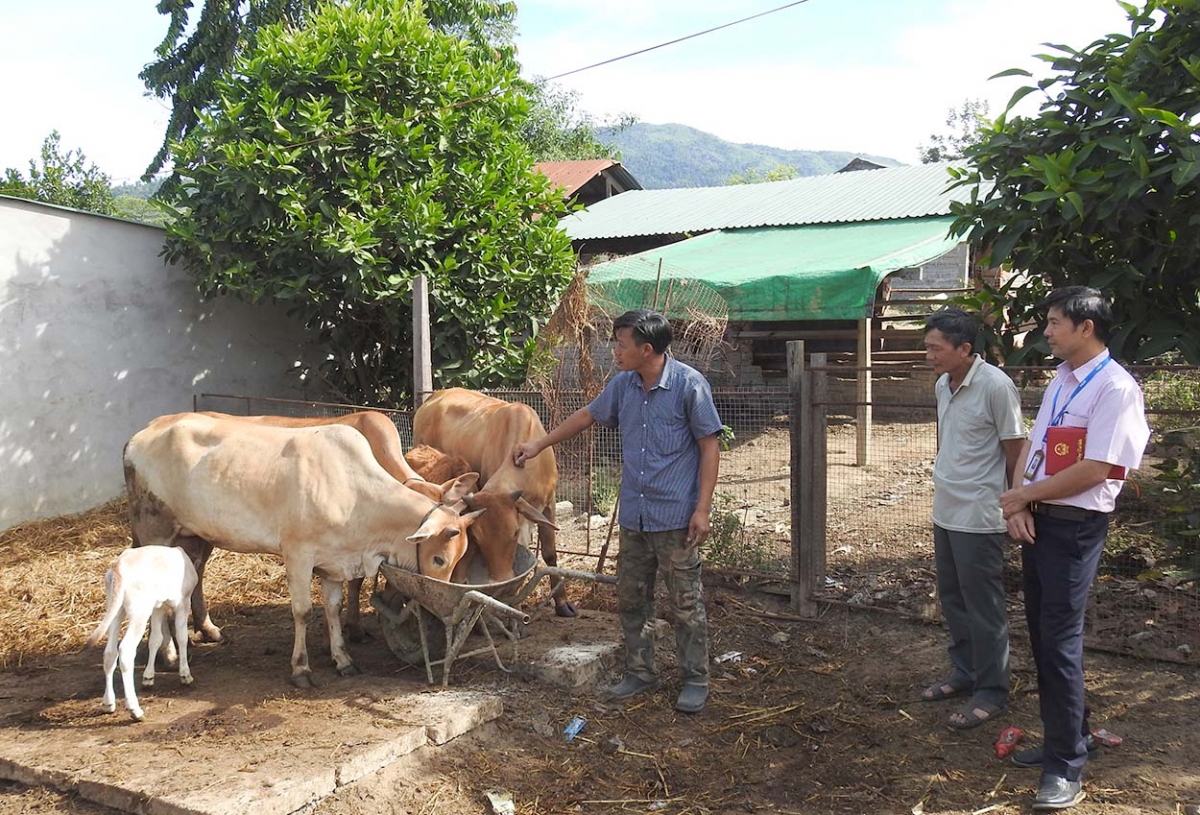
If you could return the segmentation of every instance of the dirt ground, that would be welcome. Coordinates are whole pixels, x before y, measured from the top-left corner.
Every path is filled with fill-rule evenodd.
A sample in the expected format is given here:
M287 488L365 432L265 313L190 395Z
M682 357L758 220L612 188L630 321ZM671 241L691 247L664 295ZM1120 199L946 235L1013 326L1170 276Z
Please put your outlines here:
M707 813L1026 813L1038 775L995 758L992 744L1001 726L1016 725L1035 739L1040 728L1033 671L1021 626L1014 620L1012 707L999 721L962 733L945 725L953 705L916 702L920 689L946 671L943 629L889 613L890 592L910 591L913 611L929 603L928 556L916 553L895 582L867 559L853 560L841 579L877 602L832 606L815 622L792 619L782 599L712 572L706 581L712 657L738 654L715 665L709 708L695 717L674 712L675 679L654 695L622 705L603 705L594 692L570 693L480 665L454 670L453 687L500 693L506 712L493 723L438 748L426 748L386 770L354 783L307 811L312 815L472 815L491 812L486 792L507 789L519 814L624 812ZM106 728L127 748L170 761L170 744L138 736L140 725L99 721L99 651L81 651L83 640L102 612L102 568L126 543L119 503L81 517L30 525L0 535L0 628L9 636L0 647L0 693L3 729L90 725ZM1125 737L1120 747L1104 748L1087 770L1088 799L1075 810L1084 815L1176 814L1184 804L1200 804L1200 741L1195 737L1200 688L1200 668L1089 652L1087 680L1094 724ZM293 703L297 693L287 682L291 627L281 566L268 559L218 553L206 578L214 616L230 636L226 643L194 647L193 671L206 688L219 688L232 714L194 721L192 730L174 735L233 752L272 724L272 705ZM396 692L426 690L422 677L393 658L369 613L373 638L351 649L367 676L338 679L325 667L326 685L300 701L315 710L310 731L294 733L295 750L341 716L339 706L382 681ZM0 815L108 815L114 811L60 793L0 781ZM852 508L890 505L885 486L903 480L915 495L926 475L917 471L926 450L915 443L909 474L885 467L854 472L863 481L845 489ZM755 482L748 458L772 459L786 435L773 431L756 444L739 444L724 471L747 485L723 487L746 501ZM788 515L786 483L774 472L762 481L767 497L748 507L768 535ZM167 672L142 699L147 709L188 695ZM572 596L582 607L613 610L612 589L572 585ZM315 622L309 634L315 667L326 664L321 626ZM663 676L673 678L674 648L670 637L659 645ZM589 720L581 734L568 744L561 729L576 714ZM567 556L563 565L592 569L595 560ZM872 543L871 531L859 526L853 546ZM837 519L861 522L840 500Z
M962 733L944 725L950 706L913 701L925 681L936 678L944 660L941 628L869 612L837 608L815 622L788 621L785 609L769 597L718 584L708 591L713 656L739 651L741 657L715 666L709 709L692 718L672 710L676 682L648 698L621 706L602 705L592 693L572 694L478 667L456 676L455 686L499 691L506 710L498 722L347 787L310 810L315 815L487 813L485 792L501 787L511 792L518 813L599 812L739 813L744 812L860 813L868 812L1011 813L1024 812L1038 776L996 759L991 743L1002 723L1038 731L1037 701L1024 641L1014 646L1016 690L1011 711L997 724ZM1089 799L1076 810L1082 814L1175 813L1177 804L1200 802L1200 746L1195 738L1195 715L1200 697L1200 673L1090 654L1088 680L1094 724L1124 736L1122 746L1104 749L1088 769ZM197 680L207 687L226 687L230 702L254 698L273 682L278 697L292 696L286 675L288 627L283 606L256 610L232 625L230 643L198 647ZM40 708L6 710L4 727L51 726L97 717L100 675L94 654L56 656L41 667L10 671L3 679L41 686ZM98 815L112 811L56 793L8 784L0 785L0 815L79 813ZM265 703L242 708L240 717L195 721L195 730L175 737L227 743L232 751L258 728L270 728ZM419 686L411 672L398 669L378 637L354 650L369 676L395 676L398 688ZM167 673L143 700L149 709L183 692ZM564 742L561 729L576 714L589 720L573 743ZM674 652L668 637L659 651L665 675L670 676ZM365 679L330 679L335 697ZM167 750L129 735L127 749ZM265 645L249 635L258 629L272 633ZM322 715L337 718L335 706L321 705Z

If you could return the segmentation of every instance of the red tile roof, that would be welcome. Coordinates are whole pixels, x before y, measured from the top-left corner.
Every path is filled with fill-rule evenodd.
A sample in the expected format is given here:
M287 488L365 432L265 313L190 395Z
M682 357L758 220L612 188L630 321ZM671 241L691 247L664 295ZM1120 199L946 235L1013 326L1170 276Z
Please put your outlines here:
M608 159L562 161L542 162L535 164L535 168L549 179L554 184L563 189L563 197L569 197L588 182L607 169L620 163Z

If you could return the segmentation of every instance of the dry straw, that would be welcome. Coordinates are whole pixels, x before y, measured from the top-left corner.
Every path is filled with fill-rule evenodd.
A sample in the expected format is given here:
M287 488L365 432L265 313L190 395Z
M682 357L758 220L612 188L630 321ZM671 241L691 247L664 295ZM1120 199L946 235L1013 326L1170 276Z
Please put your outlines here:
M44 666L57 656L79 650L104 611L103 575L114 557L130 544L125 499L119 499L83 514L21 524L0 534L0 629L11 634L0 639L0 670ZM228 618L233 609L265 604L289 603L282 563L274 557L224 553L219 550L212 557L204 580L214 619Z

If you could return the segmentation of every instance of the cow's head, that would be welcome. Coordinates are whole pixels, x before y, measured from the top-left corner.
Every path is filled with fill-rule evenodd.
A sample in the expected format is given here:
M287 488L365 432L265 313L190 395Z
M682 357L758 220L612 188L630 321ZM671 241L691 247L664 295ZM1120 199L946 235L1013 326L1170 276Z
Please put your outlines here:
M544 514L523 498L521 491L507 492L490 492L485 490L465 496L462 503L470 510L487 510L487 514L472 527L470 534L471 541L483 558L491 581L503 581L514 577L514 563L516 548L520 540L522 529L529 523L544 525L553 529L558 529Z
M469 472L439 484L414 478L404 482L404 486L437 502L450 505L459 501L476 488L480 475L476 472Z
M441 580L449 581L456 566L466 552L468 542L467 529L484 513L484 509L461 514L452 508L440 505L432 509L415 533L405 540L417 544L417 567L420 574Z

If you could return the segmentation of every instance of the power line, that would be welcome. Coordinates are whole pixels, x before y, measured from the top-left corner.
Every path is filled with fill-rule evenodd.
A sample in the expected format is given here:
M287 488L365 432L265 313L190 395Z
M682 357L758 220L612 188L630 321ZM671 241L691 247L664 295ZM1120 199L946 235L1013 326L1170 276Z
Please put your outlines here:
M544 81L552 81L616 62L711 33L803 4L809 0L795 0L793 2L727 23L629 53L549 77Z
M717 26L632 52L546 78L542 81L549 82L646 53L772 14L806 3L809 0L794 0L792 2ZM284 149L290 149L371 131L377 129L378 125L371 124L349 130L328 134L300 142L278 146ZM490 98L506 89L498 88L480 95L436 108L415 112L413 118L453 109ZM221 163L222 158L208 159L212 163ZM256 154L260 154L266 150L259 150Z

